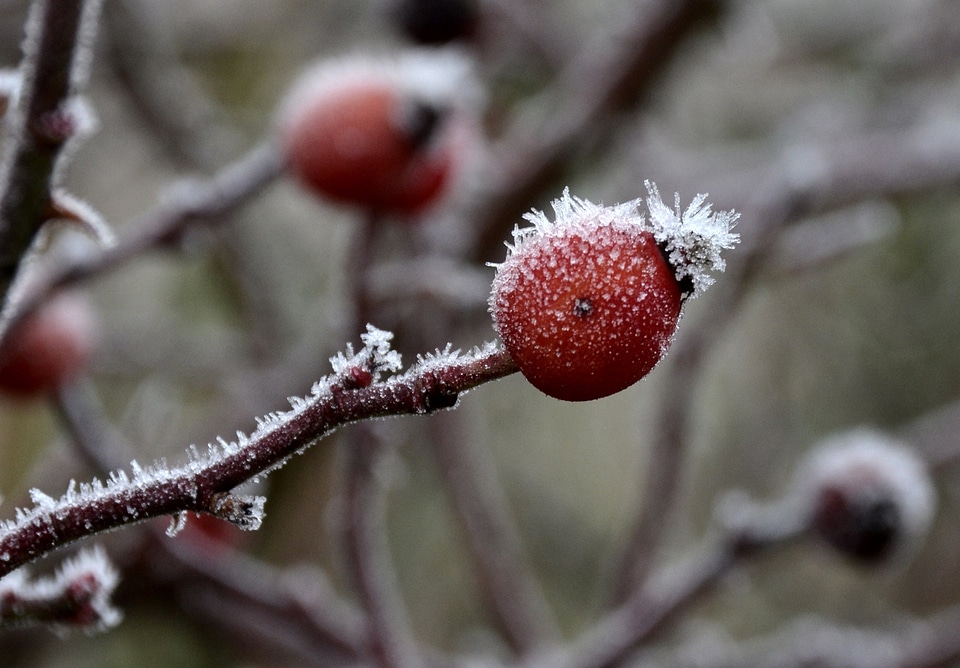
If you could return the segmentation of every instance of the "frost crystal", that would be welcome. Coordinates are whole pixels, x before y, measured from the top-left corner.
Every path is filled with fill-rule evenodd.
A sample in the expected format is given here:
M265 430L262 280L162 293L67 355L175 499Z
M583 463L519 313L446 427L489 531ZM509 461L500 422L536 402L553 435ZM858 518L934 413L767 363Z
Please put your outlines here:
M725 263L721 256L721 250L732 248L739 240L739 235L730 231L740 215L732 211L714 212L703 194L697 196L685 210L681 211L678 194L673 209L664 204L656 185L649 181L645 181L649 196L610 206L604 206L571 195L567 187L560 198L551 203L556 219L552 221L541 211L533 210L523 216L533 226L513 229L513 244L507 244L509 256L522 251L523 245L533 238L568 232L572 228L588 233L589 229L614 224L633 224L650 231L673 267L678 281L689 282L692 291L687 297L696 297L715 281L708 271L724 271ZM649 222L639 208L645 204L649 215Z
M187 513L181 512L171 516L171 524L167 528L165 532L168 537L172 538L176 536L186 527L187 519Z
M740 235L730 232L740 214L730 211L713 212L704 194L697 195L686 209L681 213L679 195L675 195L673 211L663 203L656 185L649 181L644 181L649 194L646 201L650 217L650 228L657 242L661 245L675 271L678 281L688 279L693 283L691 297L696 297L715 281L708 271L724 271L725 263L721 255L721 250L732 248L739 240Z
M213 511L216 516L235 525L242 530L251 531L259 529L265 516L264 508L266 500L264 496L255 496L233 495L228 494L220 497L214 505Z

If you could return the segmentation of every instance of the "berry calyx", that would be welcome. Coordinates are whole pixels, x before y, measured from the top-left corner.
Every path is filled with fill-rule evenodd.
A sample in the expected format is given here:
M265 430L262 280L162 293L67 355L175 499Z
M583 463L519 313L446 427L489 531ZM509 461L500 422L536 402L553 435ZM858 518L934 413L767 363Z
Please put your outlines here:
M648 183L650 223L638 211L642 199L607 208L570 195L568 189L553 203L555 222L536 210L524 217L534 226L515 230L506 260L497 266L489 304L496 329L524 376L542 392L564 401L586 401L614 394L637 382L655 367L669 348L679 321L683 300L700 294L713 280L705 270L724 268L718 252L734 244L738 237L729 230L738 215L725 212L714 214L700 196L682 213L664 206L654 185Z
M48 394L76 376L86 365L93 351L95 335L92 310L87 301L72 293L65 293L56 297L35 312L28 315L7 334L0 349L0 391L12 396L26 398Z
M338 61L323 63L306 73L289 94L279 118L280 145L290 170L302 184L325 198L382 213L414 214L437 202L447 189L457 162L451 126L458 102L454 99L457 83L467 71L465 62L448 54L412 55L390 61Z

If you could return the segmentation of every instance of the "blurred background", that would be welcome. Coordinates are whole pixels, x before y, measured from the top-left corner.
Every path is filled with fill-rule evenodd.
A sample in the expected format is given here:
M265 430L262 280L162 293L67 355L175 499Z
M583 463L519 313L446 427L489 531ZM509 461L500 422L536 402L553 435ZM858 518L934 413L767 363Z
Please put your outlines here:
M370 429L385 447L375 472L386 491L388 548L414 636L442 656L509 660L515 648L487 603L456 501L458 463L472 462L515 529L525 558L563 637L572 640L606 613L642 509L652 507L650 473L672 458L650 542L654 570L700 546L723 495L736 488L761 501L782 498L804 453L829 433L868 423L903 437L936 463L937 514L927 539L912 558L865 569L814 541L801 541L739 567L638 647L635 665L798 665L903 665L868 654L815 663L788 653L774 662L765 648L831 629L858 629L872 648L960 603L960 479L955 461L960 410L960 4L943 0L748 0L707 2L638 0L343 0L255 2L251 0L110 0L103 9L88 93L100 130L80 145L64 174L64 185L100 211L122 238L186 179L207 178L274 134L276 106L302 69L314 61L359 53L394 54L426 39L414 22L463 4L467 17L446 19L439 40L471 57L485 98L462 170L447 199L416 222L385 223L361 272L375 325L393 331L406 364L448 342L464 350L494 338L486 302L492 270L523 211L546 207L568 184L575 195L610 204L644 195L645 178L686 203L703 191L716 208L740 210L743 245L727 254L728 273L685 309L672 353L641 383L608 399L575 405L546 398L516 375L471 391L452 414L376 421ZM79 286L95 307L99 342L83 384L139 461L182 461L187 447L256 428L254 417L283 408L329 370L329 357L360 338L352 325L357 274L351 249L364 215L316 197L285 176L233 215L189 230L174 245L144 254ZM158 538L151 523L99 537L123 574L116 599L126 618L116 630L92 636L25 629L0 634L0 664L7 666L231 666L354 665L327 653L276 591L336 597L344 625L359 613L343 543L342 500L352 426L338 431L256 485L267 499L264 527L250 535L213 522L193 522L175 539ZM0 401L0 513L6 519L36 486L52 496L93 475L66 435L55 401ZM158 540L193 541L192 526L209 566L223 575L243 553L272 575L245 581L249 599L199 573L156 557ZM0 66L18 63L28 3L0 0ZM69 229L54 239L49 261L96 252L92 241ZM453 462L441 453L451 442L472 444Z

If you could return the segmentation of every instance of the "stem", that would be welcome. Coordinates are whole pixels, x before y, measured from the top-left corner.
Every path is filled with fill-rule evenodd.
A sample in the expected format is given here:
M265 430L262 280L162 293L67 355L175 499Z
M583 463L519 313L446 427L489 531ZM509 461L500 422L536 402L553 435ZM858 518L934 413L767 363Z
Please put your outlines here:
M25 88L20 108L10 114L8 147L0 165L0 303L6 303L9 290L17 274L21 261L47 217L58 159L65 144L75 134L78 120L65 104L77 83L77 63L85 63L92 44L82 42L81 37L87 27L93 23L92 16L99 10L100 2L96 0L40 0L32 6L22 71Z
M249 201L274 181L282 172L283 162L272 142L268 141L255 147L245 156L225 168L207 182L183 184L173 191L158 208L129 225L136 232L93 258L68 265L41 279L18 302L14 313L6 309L0 322L0 334L9 331L17 321L30 313L58 290L119 267L152 249L158 249L175 241L194 223L221 220Z
M459 412L435 416L429 425L432 447L481 579L481 584L491 604L502 632L513 647L522 654L542 649L559 638L559 632L544 593L526 561L518 530L512 519L505 494L499 483L494 462L488 450L473 438L464 427Z
M376 469L382 457L383 445L369 425L358 425L351 435L349 446L345 498L346 544L350 569L363 606L369 617L369 642L371 652L378 663L385 668L422 668L425 664L418 651L392 565L386 531L385 502L384 491L377 477Z

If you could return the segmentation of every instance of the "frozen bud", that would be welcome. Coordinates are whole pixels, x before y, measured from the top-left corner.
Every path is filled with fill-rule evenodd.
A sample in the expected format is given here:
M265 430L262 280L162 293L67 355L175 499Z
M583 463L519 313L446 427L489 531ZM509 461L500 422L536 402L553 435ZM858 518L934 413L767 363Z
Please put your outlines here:
M927 533L935 511L935 492L924 462L904 443L873 429L859 428L829 437L812 451L797 473L795 485L800 500L808 513L810 528L837 550L860 562L879 563L920 544Z

